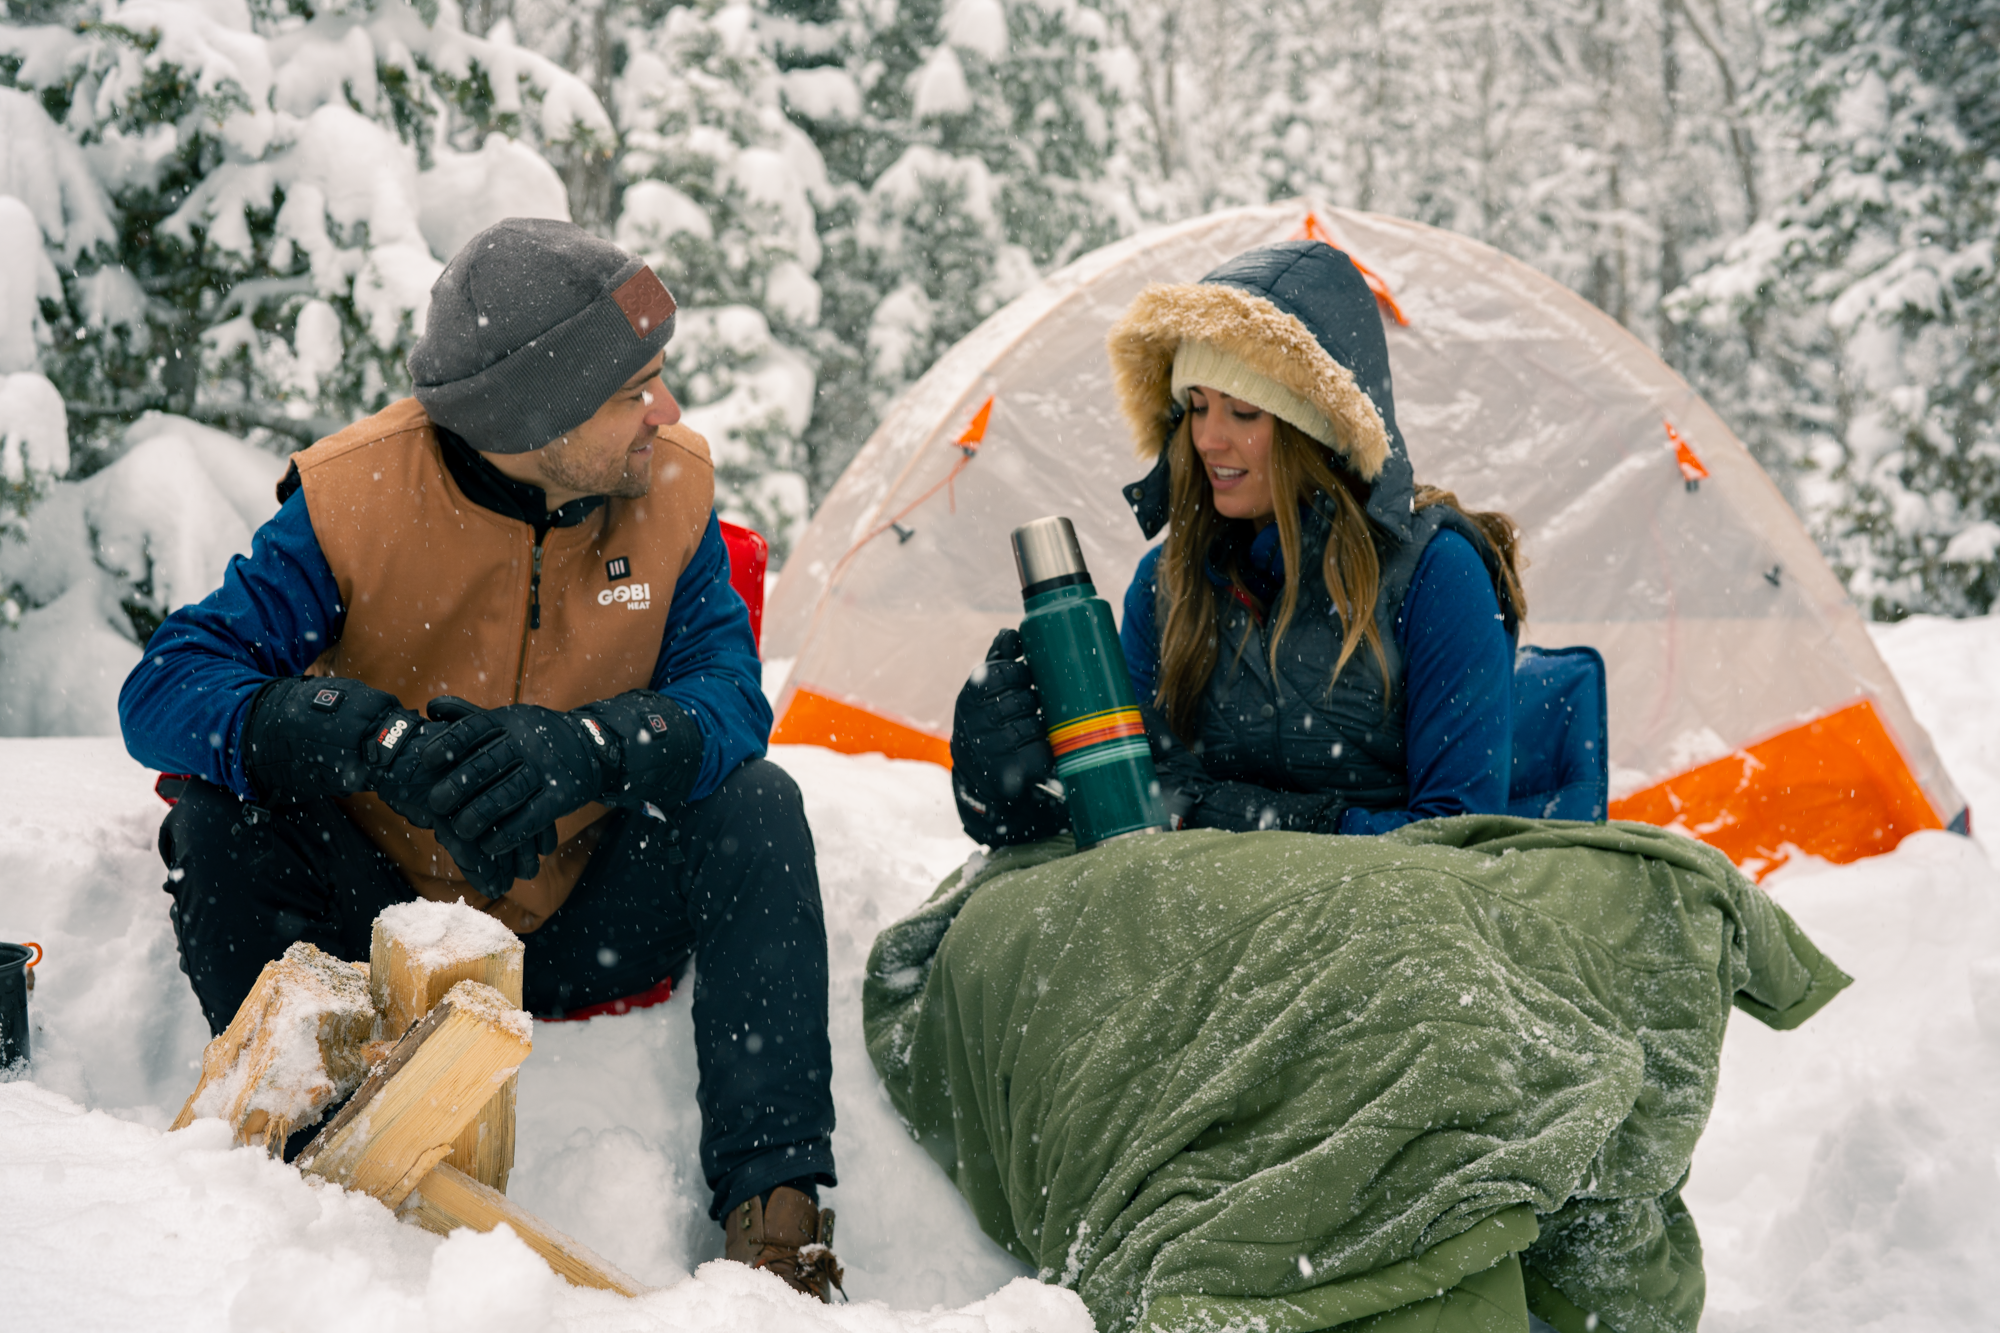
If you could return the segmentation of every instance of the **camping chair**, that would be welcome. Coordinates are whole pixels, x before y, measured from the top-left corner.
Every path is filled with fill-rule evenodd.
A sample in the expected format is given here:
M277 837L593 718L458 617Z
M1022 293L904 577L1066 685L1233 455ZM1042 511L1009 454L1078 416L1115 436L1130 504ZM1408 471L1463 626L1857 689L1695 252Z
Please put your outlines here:
M1606 667L1600 654L1589 646L1554 649L1523 647L1517 654L1513 684L1512 765L1507 813L1518 816L1574 820L1604 820L1608 809L1608 741Z
M746 604L753 637L761 649L761 623L768 556L768 542L754 530L724 521L719 524L730 562L730 584ZM606 1014L619 1014L660 1004L671 998L674 979L670 976L638 994L577 1009L555 1019L540 1019L547 1022L578 1021ZM156 778L155 791L168 806L176 804L191 775L162 773Z

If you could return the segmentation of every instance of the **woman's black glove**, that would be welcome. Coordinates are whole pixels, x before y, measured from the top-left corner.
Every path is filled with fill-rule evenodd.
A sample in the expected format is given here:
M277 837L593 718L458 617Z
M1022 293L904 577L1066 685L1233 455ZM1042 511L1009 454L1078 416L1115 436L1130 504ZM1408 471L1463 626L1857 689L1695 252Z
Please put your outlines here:
M245 770L260 798L321 795L348 796L360 791L375 791L399 814L421 813L428 828L427 795L437 776L426 773L417 739L425 724L422 715L403 707L398 697L351 679L335 677L292 677L271 680L256 695L242 732Z
M1156 707L1140 705L1165 806L1175 828L1210 828L1243 833L1268 829L1335 834L1348 804L1336 794L1287 792L1242 782L1217 779L1207 773L1199 757L1177 738Z
M1055 763L1039 702L1016 628L1007 628L996 636L985 658L968 679L956 700L951 748L954 796L965 832L976 841L993 847L1045 839L1070 827L1066 803L1052 791Z
M681 707L651 691L632 691L567 712L522 703L484 711L462 699L444 695L429 704L430 717L450 726L425 742L425 756L440 758L446 770L429 798L432 810L456 836L476 843L487 856L499 856L537 840L545 844L555 820L595 800L631 808L677 805L689 792L699 769L703 746L698 726Z

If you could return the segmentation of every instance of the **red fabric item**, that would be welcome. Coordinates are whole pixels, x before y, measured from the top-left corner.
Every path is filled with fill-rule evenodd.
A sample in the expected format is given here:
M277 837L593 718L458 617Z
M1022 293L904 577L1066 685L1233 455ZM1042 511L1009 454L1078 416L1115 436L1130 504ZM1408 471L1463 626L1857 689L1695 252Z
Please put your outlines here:
M571 1011L558 1018L537 1016L537 1021L550 1023L582 1021L599 1016L614 1016L664 1003L672 997L672 978L668 977L636 995L592 1005Z
M765 578L768 562L768 544L762 536L753 530L728 522L721 522L719 526L730 560L730 583L747 605L753 636L761 648L761 622L764 599Z
M1265 612L1243 588L1232 585L1231 592L1234 599L1251 612L1261 627L1265 622Z

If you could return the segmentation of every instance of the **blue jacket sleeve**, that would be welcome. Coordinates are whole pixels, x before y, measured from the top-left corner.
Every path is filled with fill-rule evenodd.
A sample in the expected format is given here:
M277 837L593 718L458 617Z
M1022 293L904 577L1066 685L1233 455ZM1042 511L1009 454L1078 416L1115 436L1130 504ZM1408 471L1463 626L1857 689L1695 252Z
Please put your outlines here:
M1448 530L1438 533L1421 558L1395 630L1405 659L1406 748L1409 765L1409 807L1390 811L1347 810L1339 827L1346 834L1379 834L1420 819L1468 813L1505 813L1511 765L1511 695L1513 650L1489 576L1477 552L1463 536Z
M251 554L231 559L221 587L202 600L175 610L161 623L120 691L119 712L124 741L135 760L158 771L194 774L250 800L255 796L244 770L240 738L251 700L272 677L301 675L339 636L345 617L333 575L313 533L302 493L295 493L254 536Z
M1157 686L1159 635L1157 621L1157 569L1163 548L1157 546L1148 550L1142 558L1124 596L1124 613L1118 634L1136 699L1140 704L1151 705Z
M687 800L698 800L712 793L724 778L745 760L765 755L773 717L761 684L761 667L746 605L729 582L730 564L718 521L712 513L705 533L690 564L677 582L651 687L686 710L699 726L703 740L702 762Z

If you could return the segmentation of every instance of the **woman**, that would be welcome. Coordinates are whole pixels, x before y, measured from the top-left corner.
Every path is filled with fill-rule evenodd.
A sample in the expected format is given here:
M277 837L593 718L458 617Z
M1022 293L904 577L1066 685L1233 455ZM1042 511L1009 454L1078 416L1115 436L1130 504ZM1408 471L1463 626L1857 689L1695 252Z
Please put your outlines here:
M1373 294L1343 252L1303 240L1249 251L1192 284L1148 288L1109 334L1115 384L1141 453L1159 458L1150 477L1127 490L1149 538L1166 525L1167 541L1146 554L1126 595L1121 639L1176 826L1361 834L1383 832L1421 818L1507 809L1514 635L1525 605L1515 564L1516 528L1503 514L1465 514L1450 494L1415 484L1394 415L1385 338ZM1007 631L959 698L954 731L955 790L968 834L993 846L1037 840L1067 827L1066 811L1048 787L1054 768L1016 634Z
M1393 414L1385 344L1373 297L1344 254L1303 242L1250 251L1195 284L1145 291L1110 336L1117 391L1154 473L1127 492L1149 536L1172 524L1127 593L1123 642L1170 801L1189 833L1120 840L1079 856L1067 840L1035 698L1011 630L958 701L953 779L968 832L992 845L875 941L862 996L868 1050L894 1106L1000 1245L1082 1297L1101 1330L1263 1328L1350 1333L1528 1333L1530 1310L1562 1329L1695 1333L1705 1290L1698 1235L1679 1193L1710 1108L1731 1004L1782 1030L1804 1022L1848 980L1714 849L1646 825L1508 818L1512 641L1521 606L1510 523L1414 485Z

